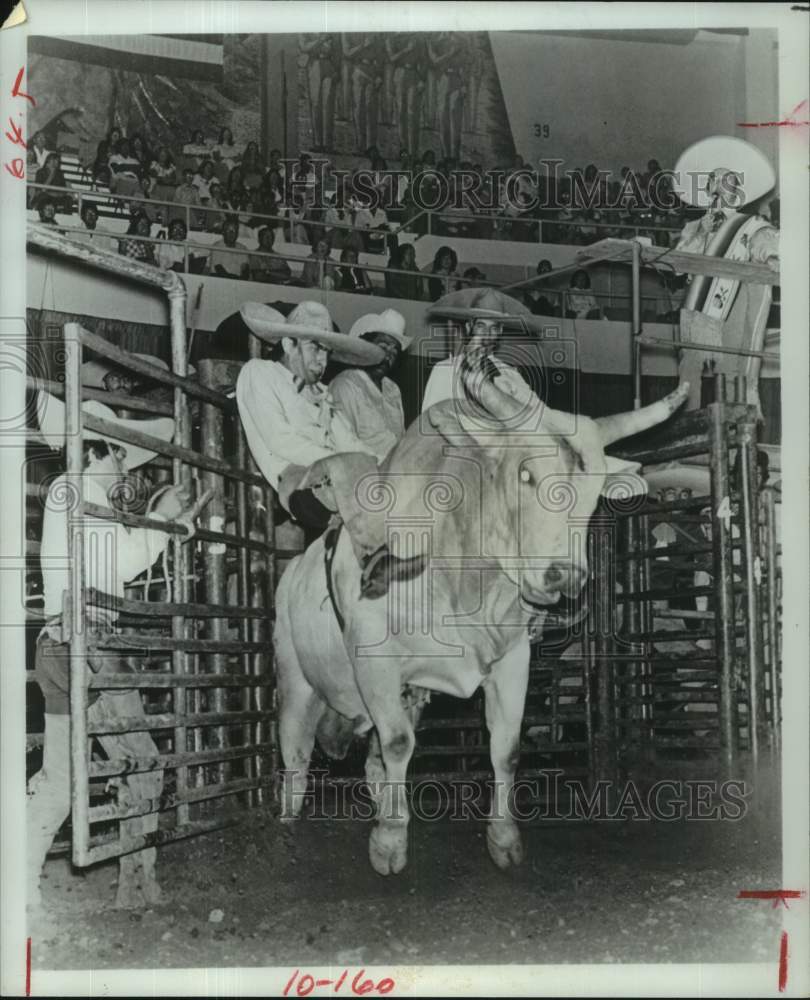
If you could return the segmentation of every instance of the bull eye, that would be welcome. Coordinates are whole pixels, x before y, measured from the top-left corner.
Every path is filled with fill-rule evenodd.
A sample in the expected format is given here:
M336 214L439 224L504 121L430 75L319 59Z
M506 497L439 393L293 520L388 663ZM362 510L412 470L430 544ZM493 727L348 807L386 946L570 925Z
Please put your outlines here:
M532 476L529 470L523 467L520 471L520 478L521 482L527 484L532 484L533 480Z

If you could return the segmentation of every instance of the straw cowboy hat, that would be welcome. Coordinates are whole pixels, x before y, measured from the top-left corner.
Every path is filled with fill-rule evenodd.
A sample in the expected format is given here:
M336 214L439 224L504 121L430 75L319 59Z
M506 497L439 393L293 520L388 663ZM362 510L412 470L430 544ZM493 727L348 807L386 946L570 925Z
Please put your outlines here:
M446 319L468 321L480 318L498 321L507 327L521 329L542 329L541 317L534 316L527 307L514 298L498 290L489 288L465 288L443 296L427 309L426 320Z
M135 431L167 441L171 440L174 434L174 420L168 416L144 420L119 418L111 408L98 401L89 400L82 403L82 412L87 415L107 421L125 430ZM37 415L41 432L47 444L54 450L60 450L65 444L66 407L63 401L52 395L40 390L37 394ZM87 430L84 435L86 440L102 440L109 444L127 450L122 464L126 471L132 471L155 457L156 452L99 432Z
M653 494L658 491L672 488L678 490L689 489L694 496L710 495L710 472L709 467L674 463L644 470L640 473L648 485L649 493Z
M387 309L380 314L369 313L358 318L350 329L349 336L355 338L359 338L368 333L382 333L392 337L397 341L403 351L407 351L412 342L413 338L405 335L406 322L402 314L392 309Z
M287 319L279 312L271 307L255 302L244 303L240 310L241 317L252 333L261 340L271 344L279 343L285 337L301 340L315 340L331 352L333 359L352 365L365 366L379 364L385 356L381 348L365 341L332 332L331 316L325 306L313 301L303 301L293 310Z
M740 185L734 207L738 208L757 200L774 187L775 173L772 165L761 151L750 143L736 137L715 135L696 142L683 152L676 163L672 185L673 189L685 203L708 209L712 200L706 189L709 174L726 171L739 175Z

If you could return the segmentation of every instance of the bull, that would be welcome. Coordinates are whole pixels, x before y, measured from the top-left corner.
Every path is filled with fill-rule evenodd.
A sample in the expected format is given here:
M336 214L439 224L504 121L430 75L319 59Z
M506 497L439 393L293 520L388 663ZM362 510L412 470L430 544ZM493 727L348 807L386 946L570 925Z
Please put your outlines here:
M517 766L530 657L527 624L543 609L579 594L587 579L585 533L601 492L620 474L631 485L625 496L645 488L625 463L605 455L605 446L665 421L688 396L688 383L650 407L595 419L550 410L536 399L532 412L485 379L468 376L464 381L469 406L454 400L436 404L414 421L372 482L358 484L358 495L367 504L386 503L392 551L428 551L428 568L419 579L393 584L386 599L360 600L360 572L346 535L340 535L328 566L322 538L288 564L278 586L275 632L280 749L283 760L282 819L300 816L315 740L332 758L344 756L354 735L371 734L364 772L377 812L369 843L370 864L381 875L401 872L407 861L406 772L414 749L420 699L402 695L422 688L467 699L482 686L495 782L487 828L488 853L500 869L522 862L522 839L509 805Z

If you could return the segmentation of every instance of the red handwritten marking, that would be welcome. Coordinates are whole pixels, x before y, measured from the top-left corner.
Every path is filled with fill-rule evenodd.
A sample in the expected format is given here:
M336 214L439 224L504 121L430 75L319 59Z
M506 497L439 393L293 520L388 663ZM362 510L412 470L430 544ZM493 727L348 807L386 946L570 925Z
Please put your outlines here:
M753 128L756 127L801 127L810 125L810 119L797 120L796 115L800 113L810 102L806 99L798 104L790 113L789 117L781 121L757 122L743 122L737 123L739 127Z
M806 894L805 890L780 890L741 890L738 894L737 899L750 899L773 900L773 909L778 906L780 902L788 909L787 900L804 898Z
M787 984L788 966L788 934L784 930L781 935L780 944L779 970L778 981L778 988L779 992L784 992Z
M25 149L28 148L27 144L23 138L22 134L21 127L13 122L10 116L9 119L9 124L12 130L13 134L5 130L5 135L12 143L20 145Z
M332 986L334 995L339 992L348 975L348 970L344 969L338 980L324 979L315 980L313 976L307 973L299 977L300 969L296 969L287 982L282 992L282 996L287 997L295 984L295 994L300 997L306 997L316 988ZM375 984L372 978L364 978L365 972L364 967L356 973L351 982L351 992L357 996L362 996L376 990L377 994L384 995L392 991L396 985L392 977L385 977Z
M24 92L19 89L22 81L25 67L23 65L20 69L17 75L11 96L15 97L20 96L30 101L32 105L36 106L36 101L32 96Z
M25 993L26 997L31 996L31 969L32 947L32 938L28 936L26 944L26 964L25 987Z
M22 158L16 157L10 164L4 163L3 165L8 172L18 179L24 179L24 162Z

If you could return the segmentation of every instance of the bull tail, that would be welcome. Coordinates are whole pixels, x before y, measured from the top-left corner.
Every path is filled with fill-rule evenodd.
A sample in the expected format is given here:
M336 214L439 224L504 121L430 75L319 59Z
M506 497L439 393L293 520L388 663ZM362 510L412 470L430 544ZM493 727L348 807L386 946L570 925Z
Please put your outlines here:
M328 706L317 725L316 738L320 746L328 756L334 759L341 760L345 758L355 733L355 723Z

